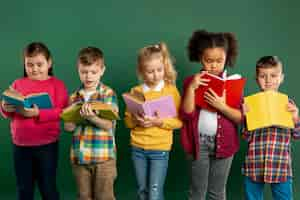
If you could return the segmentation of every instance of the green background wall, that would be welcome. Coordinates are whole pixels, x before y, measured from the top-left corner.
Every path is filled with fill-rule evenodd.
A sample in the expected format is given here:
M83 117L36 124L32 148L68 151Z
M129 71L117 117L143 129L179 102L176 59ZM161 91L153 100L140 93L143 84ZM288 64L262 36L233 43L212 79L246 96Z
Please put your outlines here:
M299 11L300 1L292 0L253 0L249 1L231 0L226 1L176 0L156 0L148 1L136 0L120 1L112 0L60 1L56 0L46 1L39 0L21 1L1 1L0 16L0 68L1 76L0 83L2 92L15 79L22 75L22 60L21 53L24 46L33 41L42 41L46 43L53 54L55 75L64 80L69 90L74 90L79 83L75 65L76 56L80 48L91 45L101 48L105 54L107 69L103 78L104 82L114 88L119 96L119 104L123 115L124 105L120 95L138 82L135 73L137 52L139 48L162 41L166 42L176 60L176 67L179 73L177 85L181 90L183 78L199 70L199 64L190 63L187 58L186 49L188 39L195 29L204 28L210 31L230 31L236 33L240 46L240 53L236 67L234 71L242 74L248 78L245 95L258 91L254 79L255 71L254 66L257 59L264 55L278 55L283 60L285 67L285 81L281 88L283 92L287 93L300 104L300 95L298 87L299 65L299 41L300 29L298 20L300 16ZM134 200L135 190L135 183L129 150L129 132L124 126L123 122L119 120L116 135L118 150L118 177L115 187L117 199L126 200ZM187 168L183 152L179 143L179 134L176 132L165 189L166 199L179 200L186 199L188 188ZM15 182L12 161L12 151L8 120L0 120L0 167L0 199L15 199ZM62 199L75 199L76 190L69 162L69 151L71 135L67 133L62 133L60 141L60 155L58 177L58 182ZM240 150L234 160L227 188L229 200L243 200L242 177L240 171L247 145L242 141ZM294 183L295 199L300 199L300 192L296 192L295 188L300 188L300 143L295 141L292 145L293 155L293 166L295 174ZM265 199L271 199L270 190L266 188Z

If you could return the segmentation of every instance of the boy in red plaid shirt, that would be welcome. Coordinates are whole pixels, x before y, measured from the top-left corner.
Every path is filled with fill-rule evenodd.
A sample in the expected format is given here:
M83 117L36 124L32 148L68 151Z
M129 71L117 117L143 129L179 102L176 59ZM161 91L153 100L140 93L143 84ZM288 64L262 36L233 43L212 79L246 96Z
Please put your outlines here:
M244 128L242 135L244 139L248 141L248 149L244 165L243 164L242 172L245 177L244 183L246 199L249 200L262 200L264 184L267 183L271 185L273 199L278 200L289 200L293 199L292 194L292 172L290 148L290 143L292 138L296 139L300 139L300 123L298 115L298 108L292 100L289 100L287 107L288 111L292 113L293 120L295 124L295 128L293 129L282 128L274 126L248 131ZM266 56L258 59L256 66L256 80L261 90L264 91L270 90L277 91L284 78L281 61L275 56ZM247 113L247 108L245 105L244 109Z

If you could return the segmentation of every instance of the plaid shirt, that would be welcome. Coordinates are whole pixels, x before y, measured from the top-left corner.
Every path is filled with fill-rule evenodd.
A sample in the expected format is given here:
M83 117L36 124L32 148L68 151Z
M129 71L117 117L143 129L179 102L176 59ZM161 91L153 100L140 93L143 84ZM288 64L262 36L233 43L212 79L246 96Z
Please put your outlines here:
M108 131L95 126L90 123L85 125L78 125L74 131L72 139L71 155L71 159L72 163L77 164L92 164L97 163L111 159L116 159L116 150L114 134L116 125L116 121L113 121L113 128ZM113 90L107 86L101 83L99 83L95 93L91 95L89 101L98 101L110 104L118 111L117 98ZM70 99L70 104L80 102L84 102L84 91L82 87L71 94Z
M291 148L290 147L291 138L300 139L300 120L295 125L295 129L290 129L275 127L271 127L259 129L252 131L248 131L244 128L242 135L243 138L248 141L248 151L246 157L245 162L242 168L242 173L246 176L257 182L272 183L277 183L286 181L288 177L292 177L291 155L290 152Z

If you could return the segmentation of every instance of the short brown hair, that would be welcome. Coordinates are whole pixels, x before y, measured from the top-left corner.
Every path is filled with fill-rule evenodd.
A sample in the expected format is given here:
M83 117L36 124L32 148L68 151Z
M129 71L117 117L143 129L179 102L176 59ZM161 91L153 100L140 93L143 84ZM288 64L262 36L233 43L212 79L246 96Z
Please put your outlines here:
M283 66L282 68L282 63L278 57L276 56L264 56L260 58L256 63L256 74L258 74L258 70L262 68L274 68L278 67L282 70Z
M86 47L81 49L78 55L78 61L77 59L78 64L89 65L91 65L101 60L104 61L104 58L103 53L99 48L93 47Z

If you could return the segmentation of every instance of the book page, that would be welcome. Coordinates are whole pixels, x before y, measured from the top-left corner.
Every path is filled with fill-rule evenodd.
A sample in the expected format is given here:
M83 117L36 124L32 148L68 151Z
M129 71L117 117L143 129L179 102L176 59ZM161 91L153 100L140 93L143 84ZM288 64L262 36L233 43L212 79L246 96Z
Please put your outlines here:
M270 119L269 117L270 113L269 108L266 97L263 93L258 93L244 98L245 103L248 108L249 112L246 112L246 117L247 127L249 131L260 128L266 127L270 125Z
M269 94L268 95L269 101L268 100L269 104L268 104L270 111L270 116L272 124L277 126L289 128L293 128L294 126L291 113L287 111L288 100L288 96L284 94L276 92L270 91L265 93Z

